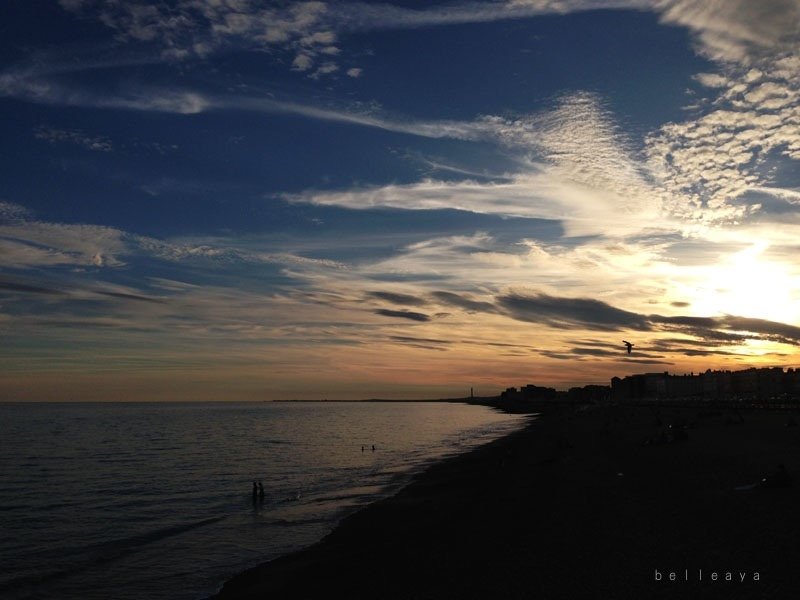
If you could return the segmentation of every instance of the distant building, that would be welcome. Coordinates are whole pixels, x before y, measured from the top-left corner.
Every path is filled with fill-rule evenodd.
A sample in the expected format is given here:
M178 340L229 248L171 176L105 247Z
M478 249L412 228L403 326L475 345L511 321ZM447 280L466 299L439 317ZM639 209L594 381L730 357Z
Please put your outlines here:
M530 383L520 388L510 387L501 393L501 399L511 401L520 401L543 402L560 401L576 403L592 403L609 401L611 394L610 386L592 385L572 388L567 392L562 392L550 387L537 386Z
M785 371L780 366L766 368L750 368L739 371L714 371L708 370L703 373L694 374L674 375L667 372L659 373L647 373L628 376L623 378L615 377L611 379L611 395L615 401L636 400L689 399L731 399L735 398L764 401L800 395L800 369L789 369Z

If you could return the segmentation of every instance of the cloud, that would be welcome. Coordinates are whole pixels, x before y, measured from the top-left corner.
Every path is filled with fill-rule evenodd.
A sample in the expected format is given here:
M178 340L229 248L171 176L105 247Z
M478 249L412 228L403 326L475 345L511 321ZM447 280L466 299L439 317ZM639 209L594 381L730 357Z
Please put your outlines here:
M322 76L330 74L339 71L339 66L333 62L329 61L326 61L319 66L309 77L313 79L318 79Z
M754 202L739 202L746 194L754 192L767 193L789 200L793 197L792 190L785 190L771 181L774 176L767 167L781 155L791 160L800 160L800 90L795 75L800 58L787 55L759 62L759 68L733 67L728 70L723 83L713 89L716 94L708 110L696 117L682 122L666 124L645 138L650 167L666 189L669 209L680 218L710 222L743 221L760 209Z
M793 345L800 345L800 327L769 320L728 315L710 317L649 315L640 314L616 308L602 301L584 298L557 297L539 293L511 292L497 296L496 303L508 316L518 320L539 323L558 328L585 329L596 331L608 331L630 329L648 332L662 330L683 332L703 339L731 341L735 342L747 339L758 339Z
M679 229L681 225L670 221L662 209L665 205L683 220L694 215L682 208L694 202L683 198L687 193L681 179L682 165L663 158L664 150L670 148L668 134L676 132L667 128L662 135L652 136L649 164L640 163L628 138L622 133L599 97L583 91L561 97L552 109L515 117L481 116L471 121L429 121L400 118L370 110L340 110L262 97L201 94L184 90L141 90L116 96L99 96L43 85L44 92L31 80L6 74L7 84L4 90L0 76L0 94L21 95L35 101L76 103L88 106L190 114L212 110L232 109L281 114L294 114L314 119L351 124L424 137L492 143L515 155L521 171L504 175L502 180L475 180L447 181L428 179L412 184L390 185L333 192L311 192L283 197L289 201L363 209L387 207L417 210L452 209L514 217L539 218L564 221L570 235L626 235L657 225L664 229ZM649 170L655 165L658 176ZM31 96L30 89L40 90Z
M660 200L646 170L638 166L629 141L616 124L611 114L604 106L601 98L591 93L579 91L561 97L554 109L515 119L501 119L497 117L485 117L484 122L491 127L488 132L506 146L521 148L534 152L538 159L552 165L551 175L593 190L603 190L613 195L622 213L646 211L659 204Z
M413 295L393 292L374 291L368 293L368 296L379 299L384 300L393 304L413 306L424 306L429 303L424 299Z
M451 209L482 213L521 217L559 219L565 216L564 212L552 204L550 200L536 184L541 183L553 188L553 182L548 182L544 179L520 177L511 183L487 183L468 180L459 181L425 180L416 184L379 186L340 192L314 192L301 195L284 196L290 202L305 202L325 206L340 206L353 209L398 208L409 210L436 210Z
M461 308L469 312L495 312L496 308L492 303L475 300L468 295L445 291L436 291L431 294L436 300L444 304Z
M143 1L111 2L88 0L84 2L62 2L62 7L69 11L95 18L114 31L118 41L156 45L166 60L183 60L193 58L204 58L213 53L231 47L243 47L249 49L270 49L296 53L294 68L298 70L310 70L317 55L332 55L337 36L335 32L327 28L331 20L326 18L330 6L323 2L307 1L273 6L243 1L229 2L207 2L199 0L181 0L168 4L155 4Z
M350 68L346 71L346 75L349 77L354 78L359 78L363 73L363 69L354 67L355 68Z
M10 202L0 201L0 222L7 221L16 221L24 219L30 216L30 212L23 206Z
M515 118L484 116L470 122L405 122L388 120L376 116L354 117L354 123L429 137L448 137L462 140L492 142L520 155L524 171L508 175L505 181L480 181L468 179L453 181L427 179L411 184L394 184L331 192L317 191L284 196L287 201L360 209L384 207L418 210L452 209L514 217L549 219L563 221L570 235L624 235L656 226L667 229L679 227L661 213L664 195L644 166L639 166L626 138L619 130L597 96L583 92L561 97L554 109ZM327 119L332 115L317 115Z
M126 253L125 234L116 228L93 225L49 223L39 221L17 220L0 225L0 245L5 266L19 268L43 265L120 266L124 263L117 257Z
M695 81L696 80L704 86L711 88L719 88L726 87L728 80L725 76L717 73L699 73L694 76Z
M318 59L339 54L339 39L355 33L397 29L411 29L567 14L590 10L647 10L657 12L664 23L686 27L695 35L698 51L714 60L748 62L764 53L796 45L800 28L796 0L730 0L710 2L706 0L517 0L486 2L453 2L428 6L419 9L396 6L386 3L305 1L272 5L250 2L206 2L199 0L180 0L167 4L155 4L139 0L113 2L66 0L60 4L67 11L95 19L114 31L118 41L156 46L165 60L202 59L227 48L266 49L284 59L288 54L294 70L310 73L316 77L337 71L316 68ZM351 68L347 74L352 77L362 73Z
M134 89L124 89L111 93L90 91L52 79L46 70L27 68L9 70L0 74L0 96L10 97L41 104L128 110L182 114L197 114L212 108L211 100L202 94L193 91L149 88L145 86L138 86ZM109 148L109 141L101 138L82 137L82 132L70 132L64 131L63 134L44 135L43 139L53 138L48 141L72 141L76 143L91 144L95 140L99 145L95 149ZM62 139L55 139L60 135Z
M0 280L0 290L3 290L11 292L17 292L48 295L60 295L64 293L60 290L33 285L31 285L15 281L7 281Z
M589 363L588 357L599 359L614 359L614 362L628 364L659 365L672 365L675 363L663 360L663 357L652 357L634 358L622 355L620 352L613 352L583 348L574 348L569 350L561 352L557 351L543 350L540 354L545 357L558 361L581 362Z
M403 336L393 335L388 338L391 342L395 342L407 346L428 350L447 351L449 346L453 343L452 341L430 338L421 338L409 336Z
M794 0L725 0L719 1L697 0L658 0L655 4L663 22L687 27L696 34L699 51L715 60L749 63L764 55L797 43L800 30L800 5Z
M38 139L46 141L52 144L65 142L77 145L92 151L107 153L113 151L113 145L110 139L104 136L92 135L87 134L81 130L67 130L42 126L34 130L34 137Z
M347 269L346 265L336 260L298 255L290 252L272 252L238 246L234 239L188 240L170 241L139 235L112 227L89 224L56 223L30 219L30 214L25 208L12 203L0 202L0 253L5 267L24 268L64 265L87 267L118 268L125 266L128 260L141 256L173 262L202 261L214 264L277 264L310 270Z
M298 54L292 62L292 70L301 71L308 71L313 65L313 59L309 55L305 54Z
M391 340L403 343L415 343L438 344L448 345L453 344L453 341L449 340L404 336L394 335L389 337Z
M402 310L403 311L383 309L377 309L373 311L376 314L389 317L407 319L420 322L426 322L431 320L430 316L426 314L417 312Z
M208 2L201 0L181 0L168 4L155 4L141 0L121 2L103 2L99 0L66 0L60 3L65 10L87 17L93 17L115 32L117 41L156 45L166 60L201 58L230 47L277 51L294 55L292 68L299 71L311 71L319 57L337 55L340 50L336 45L340 37L357 32L417 28L524 18L548 14L563 14L577 11L620 8L642 8L647 5L641 0L543 0L496 2L465 2L431 6L419 9L363 2L335 2L305 1L270 5L246 1ZM315 77L336 72L338 65L329 62L332 67L321 66L314 71ZM350 69L347 74L353 78L361 74L360 69Z
M497 297L496 303L506 314L517 320L542 323L552 327L569 328L589 328L595 330L648 329L647 319L635 313L615 308L604 302L592 299L556 297L538 293L528 294L517 292L511 292Z
M624 354L624 349L611 350L603 348L575 347L569 350L569 354L581 356L607 357L625 361L629 360L628 354ZM638 349L636 355L633 359L641 361L651 359L655 361L663 360L665 356L649 354Z
M325 259L302 256L286 252L265 252L244 247L237 247L235 241L231 239L218 239L206 240L198 239L191 241L167 241L149 237L133 235L130 239L137 247L154 257L173 262L193 261L209 261L223 264L228 263L268 263L310 268L337 269L345 269L346 265L338 261Z
M164 299L141 295L123 292L108 291L102 290L97 290L96 293L102 295L114 298L118 298L126 300L130 300L149 303L162 304L166 302Z

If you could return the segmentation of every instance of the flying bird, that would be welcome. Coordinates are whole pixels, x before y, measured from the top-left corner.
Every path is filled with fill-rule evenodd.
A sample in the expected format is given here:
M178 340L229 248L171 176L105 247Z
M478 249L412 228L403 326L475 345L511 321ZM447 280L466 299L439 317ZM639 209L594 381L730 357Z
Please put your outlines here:
M624 343L627 349L627 354L631 355L632 347L635 345L627 341L623 340L623 345Z

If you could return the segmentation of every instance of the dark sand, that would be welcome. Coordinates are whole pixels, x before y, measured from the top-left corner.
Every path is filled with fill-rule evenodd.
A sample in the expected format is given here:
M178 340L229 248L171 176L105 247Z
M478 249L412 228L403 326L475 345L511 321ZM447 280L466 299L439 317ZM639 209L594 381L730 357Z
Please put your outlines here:
M372 505L344 520L334 532L312 548L257 567L230 580L216 598L347 598L354 599L525 598L799 598L800 589L800 427L786 425L793 417L785 412L741 411L742 422L729 411L704 416L696 409L661 408L660 418L666 427L679 414L690 423L689 440L641 445L661 432L653 408L612 407L571 414L546 414L522 431L430 468L396 496ZM780 463L784 463L795 484L788 488L736 491L735 487L757 482ZM729 570L735 581L722 580ZM656 568L664 579L655 582ZM673 570L678 580L667 580Z

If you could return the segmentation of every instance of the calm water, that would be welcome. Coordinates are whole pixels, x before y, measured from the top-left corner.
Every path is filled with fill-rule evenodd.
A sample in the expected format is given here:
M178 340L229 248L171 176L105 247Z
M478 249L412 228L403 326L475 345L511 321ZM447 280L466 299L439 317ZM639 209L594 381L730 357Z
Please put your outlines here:
M0 404L0 548L0 598L198 599L212 594L226 578L250 566L313 543L330 531L342 516L397 489L429 462L491 440L521 426L526 419L481 407L456 404L390 403L251 403L143 404ZM266 493L263 503L252 503L252 479L262 480Z

